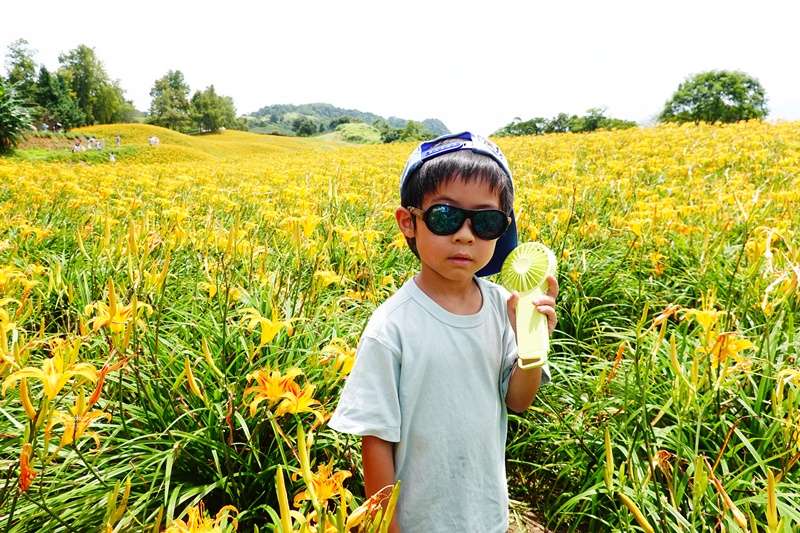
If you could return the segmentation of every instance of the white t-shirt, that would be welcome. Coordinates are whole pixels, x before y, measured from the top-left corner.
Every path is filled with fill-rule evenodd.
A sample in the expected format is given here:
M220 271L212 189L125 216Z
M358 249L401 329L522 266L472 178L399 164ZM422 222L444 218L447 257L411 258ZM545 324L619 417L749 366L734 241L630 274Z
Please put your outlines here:
M394 443L395 475L402 483L396 514L403 533L467 532L486 533L505 533L508 527L508 503L505 464L507 417L505 398L511 373L517 358L516 341L508 319L506 302L509 292L497 285L475 277L483 297L482 309L474 315L455 315L443 309L420 290L412 279L374 312L360 341L354 367L346 383L336 410L328 425L337 431L362 436L371 435ZM550 381L549 369L544 367L541 384Z

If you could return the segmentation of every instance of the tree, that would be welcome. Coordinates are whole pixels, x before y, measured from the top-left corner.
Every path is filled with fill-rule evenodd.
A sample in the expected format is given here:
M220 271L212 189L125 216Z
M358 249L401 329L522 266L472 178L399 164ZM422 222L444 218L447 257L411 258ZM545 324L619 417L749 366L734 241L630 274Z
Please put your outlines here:
M415 121L409 120L400 134L399 141L403 142L414 141L420 141L429 139L433 136L424 125Z
M98 90L97 95L96 119L98 123L105 124L130 122L134 111L134 107L131 101L125 100L124 95L124 91L119 85L119 81L116 80L105 84Z
M688 77L666 103L658 119L664 122L721 122L728 123L751 119L763 119L768 113L765 91L757 79L739 71L713 70Z
M306 137L312 136L318 133L318 128L313 119L307 116L299 116L292 121L292 129L297 136Z
M345 115L343 115L335 119L330 120L328 124L328 131L334 131L339 125L349 123L361 123L362 121L358 119Z
M34 90L34 101L37 106L35 113L37 119L55 129L56 124L61 124L64 129L70 129L85 123L86 117L71 94L67 82L64 77L56 73L52 75L43 65L39 71L39 75Z
M80 44L77 48L59 56L61 66L59 73L67 80L71 90L75 95L80 109L86 114L86 124L121 122L129 118L133 110L132 104L124 99L124 92L117 81L112 82L109 78L102 63L97 57L93 49Z
M246 129L246 121L237 117L232 97L217 95L213 84L204 91L196 91L191 100L191 109L190 114L193 124L201 131L213 132L222 128L241 129Z
M28 41L24 39L19 39L9 44L6 56L5 66L7 74L7 81L12 85L16 85L19 93L26 97L31 97L36 80L36 63L34 59L37 51L28 47Z
M599 107L586 110L587 115L581 116L574 115L570 116L565 113L560 113L552 119L537 117L523 122L519 117L515 117L510 123L494 133L494 135L503 136L535 135L572 132L572 133L589 132L599 130L626 129L638 126L636 122L613 118L605 116L606 107Z
M32 105L25 101L20 97L18 89L16 85L9 84L0 78L0 153L8 152L22 140L24 139L24 132L32 127L31 122L30 113Z
M570 131L570 116L566 113L562 112L548 122L545 128L544 133L565 133Z
M166 75L156 81L150 92L151 99L149 123L179 131L183 131L190 121L190 104L189 97L190 89L185 80L182 72L169 70Z

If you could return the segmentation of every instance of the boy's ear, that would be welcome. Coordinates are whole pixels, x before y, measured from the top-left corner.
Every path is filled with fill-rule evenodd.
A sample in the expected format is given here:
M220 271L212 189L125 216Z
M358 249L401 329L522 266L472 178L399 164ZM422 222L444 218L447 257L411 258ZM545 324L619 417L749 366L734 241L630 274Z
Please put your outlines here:
M395 215L398 227L403 235L407 238L415 238L415 231L413 219L413 215L405 207L398 207L395 212Z

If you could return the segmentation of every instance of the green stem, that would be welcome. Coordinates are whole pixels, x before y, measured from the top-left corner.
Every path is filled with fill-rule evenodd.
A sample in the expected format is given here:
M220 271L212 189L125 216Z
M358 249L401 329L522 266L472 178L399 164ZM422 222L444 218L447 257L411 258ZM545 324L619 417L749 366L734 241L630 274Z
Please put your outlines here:
M16 506L19 495L19 491L18 493L14 495L12 502L11 508L9 512L8 518L4 532L5 533L9 533L11 525L15 511Z
M96 471L91 465L85 458L78 448L77 443L73 442L72 447L94 478L107 490L112 490L110 486L102 479Z

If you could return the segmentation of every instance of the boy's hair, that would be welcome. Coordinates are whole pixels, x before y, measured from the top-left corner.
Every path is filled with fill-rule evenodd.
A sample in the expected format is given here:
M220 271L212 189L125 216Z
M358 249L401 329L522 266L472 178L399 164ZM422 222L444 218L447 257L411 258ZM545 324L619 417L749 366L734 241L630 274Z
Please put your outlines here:
M514 194L513 181L507 160L498 146L487 138L466 131L460 133L444 135L422 143L413 151L406 163L400 179L400 195L403 208L414 207L421 209L423 200L426 194L432 194L444 184L454 180L487 184L492 192L498 192L501 209L509 215L511 222L506 231L496 240L494 253L488 264L475 273L480 277L499 273L506 256L517 246L517 231L513 208ZM415 240L406 238L409 248L419 258ZM417 222L414 218L413 222L415 229Z
M487 156L466 150L462 150L444 154L427 161L409 176L401 191L401 206L406 207L416 207L421 209L423 200L426 195L435 193L442 185L457 180L467 183L474 181L488 186L491 191L498 194L500 202L500 209L507 214L511 213L513 207L514 195L510 180L498 163ZM419 257L414 238L406 238L407 245L418 259ZM435 145L446 143L446 139ZM415 216L413 222L417 223Z

